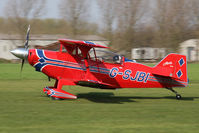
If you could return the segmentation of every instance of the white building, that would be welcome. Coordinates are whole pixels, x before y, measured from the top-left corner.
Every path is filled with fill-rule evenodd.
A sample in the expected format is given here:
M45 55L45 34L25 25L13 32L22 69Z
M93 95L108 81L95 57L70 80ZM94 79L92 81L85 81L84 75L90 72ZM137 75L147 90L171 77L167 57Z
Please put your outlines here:
M34 48L40 46L46 46L50 44L54 43L58 41L58 39L64 38L71 39L83 40L87 41L91 41L98 44L106 46L108 45L109 41L101 37L94 35L86 35L76 36L75 38L69 37L71 36L59 35L30 35L29 48ZM24 47L24 41L20 35L16 35L0 34L0 58L3 59L10 60L17 59L17 57L16 57L10 53L10 51L19 47ZM24 38L25 40L25 37Z
M131 51L131 58L137 60L156 60L161 59L166 56L167 52L166 53L166 48L156 48L146 47L142 47L140 48L133 48Z
M187 61L199 61L199 39L191 39L186 41L185 41L180 44L180 46L179 53L187 56Z

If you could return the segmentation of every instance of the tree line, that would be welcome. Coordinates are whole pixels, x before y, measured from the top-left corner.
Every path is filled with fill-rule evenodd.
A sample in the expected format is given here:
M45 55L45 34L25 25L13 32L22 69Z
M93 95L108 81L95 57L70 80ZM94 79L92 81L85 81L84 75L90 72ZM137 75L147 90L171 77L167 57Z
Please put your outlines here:
M30 19L28 20L20 18L21 23L19 24L23 25L21 28L12 23L13 22L15 18L0 18L0 33L9 34L22 34L22 35L26 34L26 31L29 24L31 25L31 34L61 34L72 35L73 33L72 27L70 25L66 20L62 19L55 19L51 18L43 19L38 18L36 19ZM84 35L99 34L98 25L95 23L82 22L84 26L79 29L77 34L80 35Z
M164 47L169 48L173 51L177 50L180 43L188 39L194 38L198 38L199 32L199 0L95 0L98 8L98 17L100 17L101 22L89 22L87 17L91 11L89 6L94 0L60 0L59 7L59 14L61 19L41 19L41 16L44 15L45 11L46 0L8 0L8 3L5 9L6 18L0 18L0 32L12 34L17 33L23 35L28 23L33 27L31 32L37 34L65 34L74 36L79 35L93 34L100 35L110 40L110 47L111 47L117 50L126 50L128 53L132 47Z

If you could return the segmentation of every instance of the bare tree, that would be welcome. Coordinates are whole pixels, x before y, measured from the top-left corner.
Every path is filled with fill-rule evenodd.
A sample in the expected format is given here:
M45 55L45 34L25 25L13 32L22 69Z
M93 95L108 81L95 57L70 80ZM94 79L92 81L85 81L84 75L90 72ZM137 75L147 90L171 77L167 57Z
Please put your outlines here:
M88 0L62 0L60 4L60 14L65 20L69 21L72 29L72 35L76 36L78 33L78 31L81 27L82 26L81 23L84 19L85 15L87 15L88 3L87 5Z
M157 43L162 46L167 47L173 48L173 50L176 50L179 43L187 38L187 32L190 27L191 20L190 15L190 11L191 11L189 7L190 5L190 1L182 0L156 0L156 9L154 13L154 20L157 30L158 31L156 35Z
M157 44L162 46L164 47L169 43L168 38L169 33L170 35L169 30L171 26L169 23L170 23L170 13L168 13L169 1L170 0L157 0L156 3L156 8L153 13L153 17L154 19L153 21L156 26L157 31L156 36L156 42Z
M44 0L8 0L7 4L4 9L5 13L9 19L9 20L13 26L18 32L19 34L23 36L25 34L25 30L30 23L29 23L30 21L28 20L32 19L37 18L44 14L45 4L46 1Z
M139 20L143 17L144 13L143 0L128 0L122 1L124 0L119 0L118 3L118 7L117 11L118 9L117 15L118 13L118 23L121 30L121 28L126 31L127 30L130 28L132 29Z
M197 0L190 0L189 3L189 9L191 9L190 12L189 16L191 17L190 21L191 19L191 23L193 26L195 30L196 28L196 35L199 36L199 31L198 33L199 25L199 1Z
M117 29L116 31L117 33L115 37L116 38L115 40L116 48L121 49L121 48L126 50L129 51L131 50L129 48L133 47L133 44L136 43L135 40L135 33L137 24L139 23L144 15L145 11L145 6L144 0L128 0L122 1L124 0L119 0L117 4L118 4L117 12Z
M98 0L98 4L100 5L100 10L102 17L102 21L104 26L103 29L104 27L104 32L103 32L105 37L108 39L109 39L110 43L109 45L111 46L112 45L113 37L113 30L114 26L113 28L115 21L116 23L116 14L118 3L120 1L116 0Z

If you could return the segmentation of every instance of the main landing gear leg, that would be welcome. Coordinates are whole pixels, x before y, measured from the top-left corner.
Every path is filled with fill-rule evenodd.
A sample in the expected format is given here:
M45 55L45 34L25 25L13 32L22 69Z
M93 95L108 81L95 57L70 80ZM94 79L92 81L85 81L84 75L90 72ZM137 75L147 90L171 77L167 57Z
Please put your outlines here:
M50 97L54 100L70 99L75 99L78 97L74 95L67 92L63 90L62 91L62 86L65 85L75 85L75 83L67 80L65 79L61 79L61 78L58 80L56 80L54 87L46 87L43 89L44 93L46 93L48 97Z
M165 88L171 91L176 94L176 99L180 100L182 98L180 94L179 95L177 91L176 91L171 87L169 87Z

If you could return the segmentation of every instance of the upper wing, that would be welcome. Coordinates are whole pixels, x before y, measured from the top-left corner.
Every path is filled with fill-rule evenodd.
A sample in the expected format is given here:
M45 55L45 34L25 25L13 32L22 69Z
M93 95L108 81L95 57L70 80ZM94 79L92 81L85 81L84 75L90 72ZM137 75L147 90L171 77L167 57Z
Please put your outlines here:
M96 47L99 48L108 48L108 47L96 44L92 42L88 41L81 41L77 40L63 39L59 39L59 42L66 47L68 46L73 47L79 47L84 46L90 48Z

